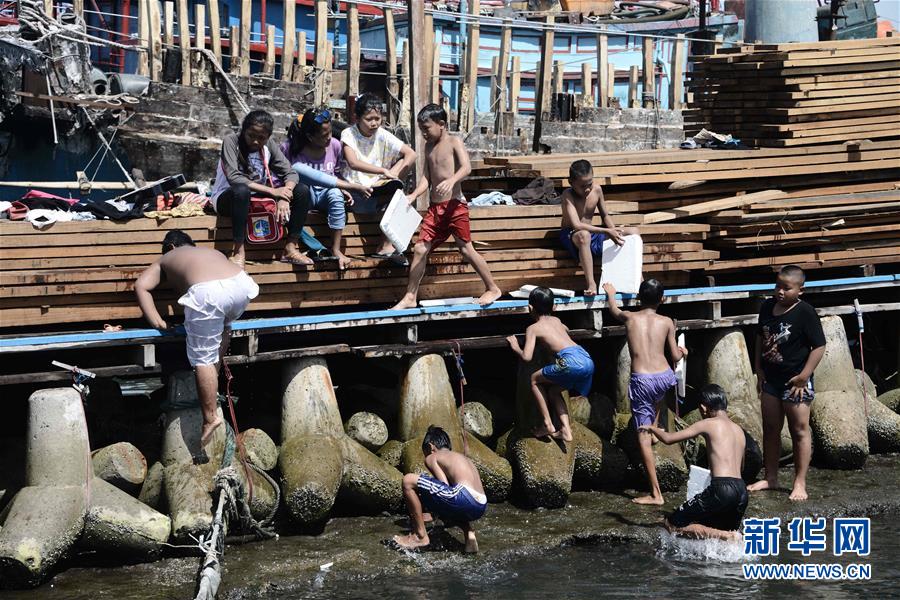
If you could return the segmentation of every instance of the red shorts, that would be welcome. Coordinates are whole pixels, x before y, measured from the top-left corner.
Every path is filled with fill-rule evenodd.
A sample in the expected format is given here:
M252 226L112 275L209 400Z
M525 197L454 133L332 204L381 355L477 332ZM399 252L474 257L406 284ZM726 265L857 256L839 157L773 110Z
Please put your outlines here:
M421 225L419 241L432 243L432 247L437 247L447 240L451 234L458 240L465 242L471 242L469 213L467 204L463 201L452 199L446 202L430 204Z

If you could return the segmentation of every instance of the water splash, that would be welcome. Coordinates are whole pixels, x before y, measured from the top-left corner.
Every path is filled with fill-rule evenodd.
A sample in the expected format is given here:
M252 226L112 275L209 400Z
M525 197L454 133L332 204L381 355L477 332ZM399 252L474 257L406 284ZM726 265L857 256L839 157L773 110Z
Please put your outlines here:
M666 531L662 531L659 535L660 546L656 553L657 558L673 558L684 560L719 562L742 562L752 559L743 553L743 541L729 541L714 539L692 539L674 535Z

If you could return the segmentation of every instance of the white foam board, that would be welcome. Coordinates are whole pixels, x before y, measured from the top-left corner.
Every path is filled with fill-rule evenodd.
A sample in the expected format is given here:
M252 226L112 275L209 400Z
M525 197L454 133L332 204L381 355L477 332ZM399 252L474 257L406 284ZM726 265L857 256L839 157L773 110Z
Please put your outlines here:
M622 246L617 246L613 241L608 239L604 241L601 261L602 265L601 275L599 284L612 283L618 292L632 294L637 293L641 282L643 251L642 238L638 235L626 235Z
M397 251L404 252L408 247L413 235L421 222L423 218L408 201L402 190L397 190L391 200L380 223L380 228L393 245Z
M678 397L683 399L686 395L686 385L687 357L683 357L676 363L674 371L676 376L677 382L676 390ZM678 346L685 347L685 334L681 332L678 336L677 341Z
M464 304L472 304L476 302L476 298L472 297L457 297L453 298L424 300L419 301L419 305L423 307L427 307L448 306Z
M696 495L700 493L710 485L711 481L711 472L707 469L691 464L687 489L687 500L691 500Z

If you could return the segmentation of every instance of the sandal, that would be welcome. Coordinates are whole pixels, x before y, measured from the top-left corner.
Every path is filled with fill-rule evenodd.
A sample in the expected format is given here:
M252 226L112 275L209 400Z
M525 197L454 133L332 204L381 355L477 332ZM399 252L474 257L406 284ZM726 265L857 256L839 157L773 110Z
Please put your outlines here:
M315 262L320 262L337 261L338 259L331 250L324 248L317 250L308 252L307 255L310 258Z
M295 250L291 253L285 253L279 260L279 262L300 266L310 266L314 264L314 260L306 256Z

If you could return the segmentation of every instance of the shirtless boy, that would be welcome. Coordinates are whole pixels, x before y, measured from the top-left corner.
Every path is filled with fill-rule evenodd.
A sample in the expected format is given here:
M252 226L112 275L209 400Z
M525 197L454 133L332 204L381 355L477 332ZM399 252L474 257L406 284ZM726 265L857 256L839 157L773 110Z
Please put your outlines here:
M412 531L406 536L394 536L393 541L405 549L414 549L427 546L431 543L425 527L423 507L444 520L445 524L452 523L461 527L465 535L465 553L478 553L478 545L472 522L482 517L487 507L487 500L476 466L464 455L452 450L449 436L442 428L432 425L425 434L422 446L426 466L432 475L409 473L404 476L402 488L412 524Z
M606 209L601 187L594 184L592 166L587 160L578 160L571 164L569 172L569 182L571 187L564 191L561 198L562 220L559 236L561 245L578 261L584 271L586 295L596 295L597 286L594 276L594 256L601 256L603 243L607 237L620 246L624 243L623 236L638 233L638 229L634 227L616 228ZM603 226L599 227L592 224L595 211L601 216Z
M610 311L614 318L624 323L631 359L631 375L629 383L629 394L632 412L638 432L639 448L650 486L650 495L632 499L634 503L658 505L664 504L656 473L651 434L640 428L658 423L659 413L658 408L665 395L678 382L665 354L667 346L672 361L676 362L688 354L687 350L676 343L674 322L669 318L658 314L657 310L663 299L664 288L658 280L652 279L641 282L638 295L642 308L634 312L623 312L617 305L615 288L611 283L604 284Z
M470 161L462 140L449 134L446 111L435 104L428 104L418 113L417 121L426 142L425 150L426 166L414 191L406 197L412 205L416 198L430 189L430 205L421 225L419 240L416 244L406 294L392 309L414 308L417 303L418 290L427 265L428 255L433 248L440 246L452 233L456 245L466 262L472 265L484 283L486 290L477 301L482 307L495 301L503 294L494 281L487 263L474 248L471 239L468 205L461 189L461 182L471 171Z
M747 488L741 476L741 469L745 448L745 435L741 427L730 420L727 413L727 396L720 386L713 384L702 388L699 408L703 419L678 432L670 433L651 425L642 426L642 430L655 436L664 444L673 444L701 435L705 438L712 479L708 487L675 510L665 521L666 528L671 532L691 537L731 540L740 539L739 531L748 501Z
M586 396L590 391L595 366L588 353L569 336L567 327L557 318L551 315L555 301L551 290L543 286L533 289L529 296L529 314L535 322L526 329L525 347L521 348L515 335L506 338L515 353L525 362L531 361L538 342L555 354L555 362L531 374L531 389L543 422L533 430L534 436L539 438L548 436L569 441L573 440L566 403L561 394L563 389L576 391L580 395ZM560 428L556 430L550 415L546 398L549 394Z
M218 368L228 339L223 340L223 333L235 319L239 318L249 303L259 292L258 286L243 269L216 250L196 247L191 238L180 230L171 230L165 236L162 246L162 256L145 270L135 282L135 292L145 319L155 328L167 331L170 327L156 309L151 292L165 281L181 295L178 301L184 308L188 360L194 369L204 422L201 433L201 443L205 444L222 421L217 414Z

